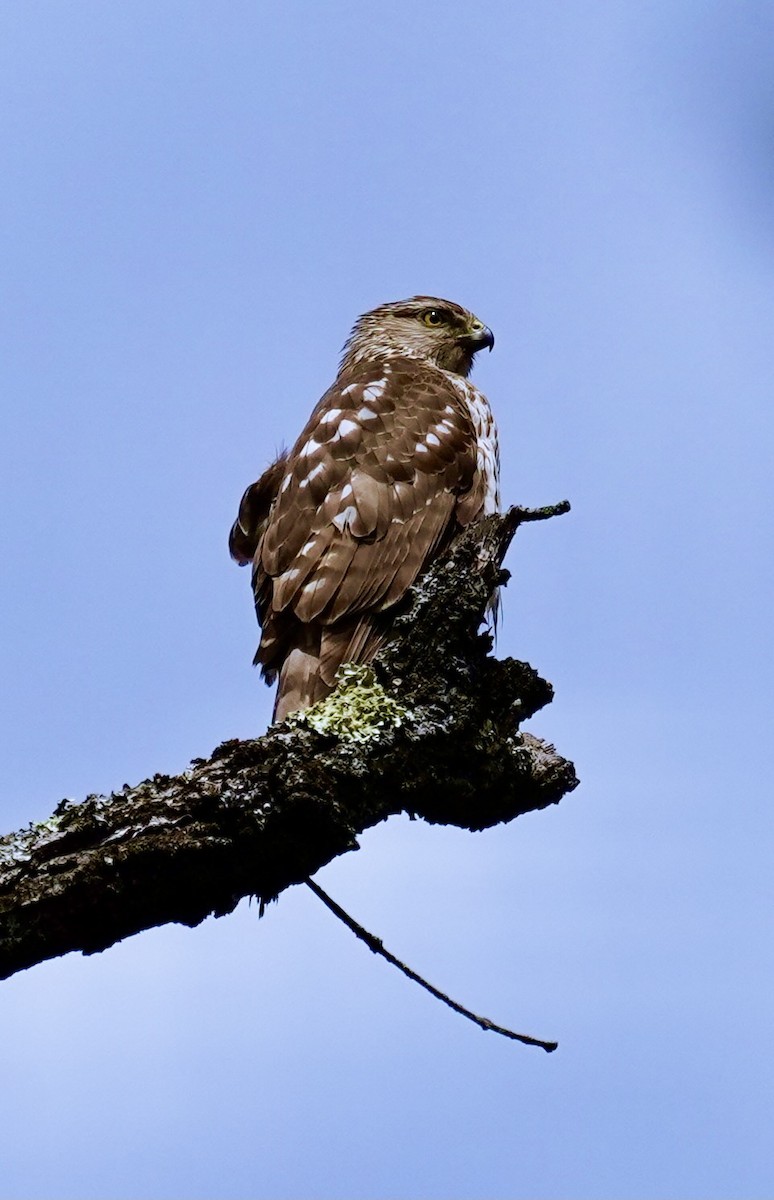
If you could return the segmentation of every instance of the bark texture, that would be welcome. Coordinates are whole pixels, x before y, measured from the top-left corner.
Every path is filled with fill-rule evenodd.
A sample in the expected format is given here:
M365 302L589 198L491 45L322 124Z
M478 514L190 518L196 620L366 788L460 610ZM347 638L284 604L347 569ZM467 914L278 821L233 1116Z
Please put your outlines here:
M228 741L178 776L158 775L106 797L93 795L78 803L63 801L48 820L0 839L0 978L67 951L97 952L131 934L169 921L194 926L210 914L225 915L249 894L266 903L356 844L360 832L400 811L475 831L555 803L578 784L572 764L519 725L552 699L552 687L524 662L490 657L491 637L478 631L495 586L507 578L501 563L518 525L567 512L564 504L541 510L512 509L466 530L413 590L392 627L392 637L371 668L356 668L331 697L314 709L273 727L260 739Z

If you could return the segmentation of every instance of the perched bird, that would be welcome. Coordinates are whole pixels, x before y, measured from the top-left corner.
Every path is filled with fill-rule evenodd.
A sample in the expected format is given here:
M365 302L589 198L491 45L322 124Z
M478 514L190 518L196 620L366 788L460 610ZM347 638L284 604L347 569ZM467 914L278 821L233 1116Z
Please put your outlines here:
M318 403L292 450L282 454L244 494L229 540L231 556L241 565L251 563L255 606L262 633L255 661L270 684L279 675L274 720L316 703L332 690L338 668L346 662L365 663L373 658L389 627L389 612L458 529L499 508L497 432L487 398L467 380L476 351L494 344L492 331L470 312L448 300L419 296L381 306L359 317L346 343L337 378Z

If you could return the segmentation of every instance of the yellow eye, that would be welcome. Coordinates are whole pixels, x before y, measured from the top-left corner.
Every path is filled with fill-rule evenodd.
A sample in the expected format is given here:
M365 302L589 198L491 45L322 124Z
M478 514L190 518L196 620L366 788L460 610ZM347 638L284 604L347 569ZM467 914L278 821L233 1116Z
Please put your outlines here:
M423 320L424 324L430 327L438 327L444 323L443 317L440 311L436 309L430 309L422 313L421 319Z

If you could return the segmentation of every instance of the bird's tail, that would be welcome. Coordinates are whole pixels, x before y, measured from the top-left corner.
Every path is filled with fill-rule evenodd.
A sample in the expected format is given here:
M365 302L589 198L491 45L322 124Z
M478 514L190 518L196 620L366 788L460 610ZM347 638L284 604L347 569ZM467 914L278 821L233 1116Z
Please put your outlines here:
M385 628L378 616L362 616L339 622L333 626L299 626L297 639L287 653L282 664L272 720L280 721L293 712L309 707L326 697L336 685L336 673L343 664L352 662L363 664L371 661L384 640Z

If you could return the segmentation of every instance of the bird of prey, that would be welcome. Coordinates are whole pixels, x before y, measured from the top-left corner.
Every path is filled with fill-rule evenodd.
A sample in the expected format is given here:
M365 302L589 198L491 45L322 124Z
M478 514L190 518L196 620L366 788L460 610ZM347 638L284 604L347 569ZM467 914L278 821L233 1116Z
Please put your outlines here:
M336 379L320 400L291 450L280 455L245 492L229 540L230 555L240 564L252 564L252 584L261 637L255 660L269 684L279 675L274 720L314 704L333 690L337 670L343 663L366 663L374 657L389 627L390 611L457 530L499 508L497 429L486 397L467 379L477 350L495 344L491 330L469 311L449 301L424 295L382 305L358 318L347 341Z

